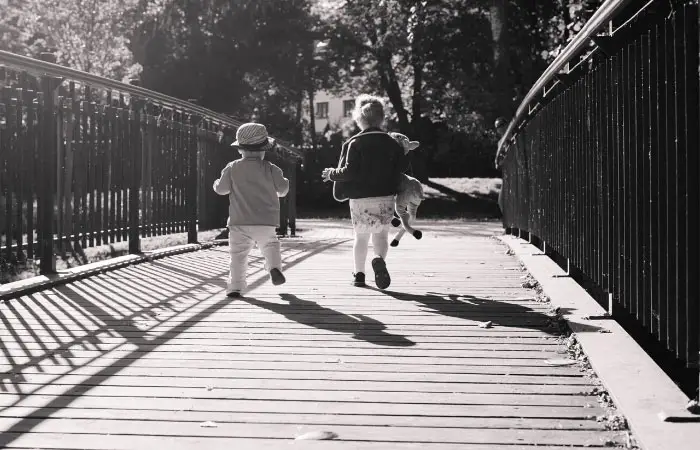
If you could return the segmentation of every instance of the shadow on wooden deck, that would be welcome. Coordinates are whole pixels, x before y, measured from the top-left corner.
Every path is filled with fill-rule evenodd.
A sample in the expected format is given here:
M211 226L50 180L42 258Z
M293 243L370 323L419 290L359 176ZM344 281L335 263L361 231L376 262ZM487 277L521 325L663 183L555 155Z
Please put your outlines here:
M414 346L415 342L403 336L386 332L387 326L383 323L366 315L360 314L349 315L328 307L324 307L312 301L304 300L292 294L282 293L279 297L288 303L284 304L263 301L250 297L242 299L247 303L263 308L280 315L300 324L337 333L347 333L354 339L364 341L376 345L406 347Z
M234 302L223 294L228 268L228 249L217 247L123 268L0 304L0 388L0 448L173 449L278 449L285 448L364 450L441 449L521 450L535 445L546 450L574 447L623 445L625 436L595 419L608 413L596 400L595 385L576 365L550 366L544 361L567 357L544 304L534 302L532 292L522 287L520 265L477 224L431 225L423 240L390 251L389 266L394 280L390 291L350 287L351 242L346 237L285 239L282 254L289 284L277 288L269 284L259 256L251 257L251 293ZM292 440L301 433L319 430L336 431L340 440L320 442ZM491 320L491 330L478 326Z
M158 347L179 336L195 325L232 302L225 296L206 308L197 310L198 302L191 300L203 293L207 296L225 288L226 271L222 271L221 261L228 258L226 248L185 254L152 263L123 269L3 303L0 317L4 327L0 341L0 392L7 395L0 395L0 407L5 413L32 397L48 400L45 405L36 408L7 428L0 425L0 448L9 448L14 441L60 409L66 408L103 380L121 372ZM315 255L342 244L343 240L326 241L289 246L283 255L283 263L288 269ZM131 349L109 359L96 371L77 383L68 385L57 395L50 388L66 374L98 361L115 351L114 338L120 341L115 347L126 345ZM47 365L63 369L47 382L37 383L26 373L44 374ZM258 275L257 279L249 287L254 289L266 281L267 277ZM169 327L169 322L189 313L187 319ZM262 265L262 257L251 257L253 267ZM205 261L207 256L216 255L218 265ZM142 276L123 276L135 272L142 272Z

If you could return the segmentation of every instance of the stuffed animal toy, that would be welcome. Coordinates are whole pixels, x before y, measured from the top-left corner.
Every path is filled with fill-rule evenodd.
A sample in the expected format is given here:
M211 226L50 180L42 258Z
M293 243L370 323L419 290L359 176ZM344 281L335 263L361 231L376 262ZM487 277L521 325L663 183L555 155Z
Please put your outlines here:
M422 239L422 232L411 227L411 223L415 220L418 207L425 197L422 184L419 180L404 174L401 175L399 192L396 198L395 205L395 210L399 217L392 220L392 225L396 227L401 225L402 229L395 236L390 245L394 247L398 246L401 239L407 231L417 239ZM416 141L410 141L408 137L402 134L391 132L390 135L393 138L403 147L406 154L416 149L420 144Z

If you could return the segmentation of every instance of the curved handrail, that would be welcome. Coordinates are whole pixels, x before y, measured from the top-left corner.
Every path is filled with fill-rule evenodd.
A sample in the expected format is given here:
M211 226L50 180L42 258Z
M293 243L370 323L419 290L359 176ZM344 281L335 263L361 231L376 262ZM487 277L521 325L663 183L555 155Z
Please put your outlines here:
M176 110L186 110L232 128L237 128L243 123L228 116L189 102L138 86L128 84L56 64L35 59L0 50L0 65L6 65L17 69L39 74L61 78L65 78L89 85L114 90L125 94L150 100L157 104ZM279 145L299 158L304 154L289 144L275 138Z
M542 74L529 91L518 108L506 131L498 143L498 153L502 152L504 147L516 128L529 113L529 108L560 71L576 56L580 54L591 38L596 33L627 6L632 0L606 0L604 4L599 7L574 38L555 59Z

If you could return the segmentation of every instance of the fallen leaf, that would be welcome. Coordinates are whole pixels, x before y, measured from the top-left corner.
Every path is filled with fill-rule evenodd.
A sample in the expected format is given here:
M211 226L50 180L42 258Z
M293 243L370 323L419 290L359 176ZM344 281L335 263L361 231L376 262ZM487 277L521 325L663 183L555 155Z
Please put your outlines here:
M492 328L492 323L491 321L487 321L487 322L482 323L478 326L481 328Z
M314 432L309 432L296 437L295 440L330 440L338 438L338 436L336 433L328 431L312 431Z
M576 364L577 360L567 359L548 359L550 360L545 360L544 363L551 366L567 366Z
M211 421L207 421L200 424L200 427L211 428L217 428L218 426L219 425L215 422Z

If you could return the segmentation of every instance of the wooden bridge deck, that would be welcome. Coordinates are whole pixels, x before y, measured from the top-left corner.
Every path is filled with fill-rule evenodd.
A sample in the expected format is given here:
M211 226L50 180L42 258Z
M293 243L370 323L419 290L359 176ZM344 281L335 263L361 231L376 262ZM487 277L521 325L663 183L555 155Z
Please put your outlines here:
M501 449L593 447L624 443L622 432L608 431L595 417L606 414L593 393L595 385L579 368L548 366L545 360L565 357L565 347L547 327L547 305L533 301L534 291L523 288L521 266L492 235L499 231L495 223L427 224L422 242L407 238L388 256L393 283L389 291L350 287L351 231L319 222L301 238L285 240L283 246L288 284L274 288L262 274L260 258L252 257L253 290L245 300L229 300L222 293L229 261L226 246L178 255L110 272L0 304L0 372L0 448L85 449L359 449ZM325 430L338 434L336 441L293 440L301 434ZM492 321L493 328L478 327L484 321Z

